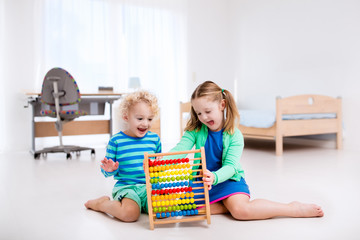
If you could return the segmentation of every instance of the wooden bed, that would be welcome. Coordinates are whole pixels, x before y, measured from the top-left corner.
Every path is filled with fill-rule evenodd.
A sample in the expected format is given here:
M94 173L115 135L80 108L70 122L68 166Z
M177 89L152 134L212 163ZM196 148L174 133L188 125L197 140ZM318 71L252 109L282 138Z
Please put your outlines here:
M245 138L264 139L271 139L275 140L276 155L280 156L283 152L283 137L325 134L336 133L336 145L337 149L342 149L342 103L341 98L335 98L327 96L317 95L299 95L290 97L276 99L276 117L274 125L268 128L263 128L247 127L240 124L239 127ZM319 118L309 119L284 120L284 115L313 114L325 114L328 113L333 113L335 117L331 118L317 119Z
M276 110L275 123L270 127L264 128L254 127L250 127L239 124L239 128L244 136L244 138L259 139L266 139L275 140L276 155L281 156L283 153L283 137L329 134L334 133L336 134L336 145L337 149L342 149L342 103L341 98L336 98L320 95L298 95L284 98L277 97L276 102ZM319 118L284 120L284 116L295 115L312 115L314 114L333 114L334 118ZM190 103L180 103L180 129L181 135L183 134L184 124L184 112L190 112Z

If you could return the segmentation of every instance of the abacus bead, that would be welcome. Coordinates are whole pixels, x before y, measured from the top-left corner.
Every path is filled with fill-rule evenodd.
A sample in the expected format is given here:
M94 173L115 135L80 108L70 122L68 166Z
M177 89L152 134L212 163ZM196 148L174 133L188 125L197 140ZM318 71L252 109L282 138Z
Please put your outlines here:
M164 212L163 213L162 211L161 216L163 219L166 215L166 213Z
M171 212L171 217L174 217L175 216L175 212Z
M183 214L182 211L179 211L178 214L180 216L184 215Z
M186 210L187 215L190 215L190 210Z
M195 213L194 209L193 211L192 209L190 212L191 215L194 215Z
M194 211L196 216L198 214L198 210L196 209Z
M160 218L160 213L156 213L156 218Z
M174 215L177 216L179 215L178 212L174 212Z

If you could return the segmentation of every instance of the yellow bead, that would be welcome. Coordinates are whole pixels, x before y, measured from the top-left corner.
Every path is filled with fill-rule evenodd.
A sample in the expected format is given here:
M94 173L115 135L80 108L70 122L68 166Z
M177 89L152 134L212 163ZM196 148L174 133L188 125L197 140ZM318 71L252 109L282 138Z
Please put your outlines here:
M153 169L154 172L157 172L158 171L158 167L156 165Z
M156 202L153 202L152 205L154 207L156 207L157 203L156 205Z
M165 205L168 206L169 206L169 201L165 201Z
M185 199L185 203L188 204L189 204L190 200L189 199Z
M152 171L150 174L151 179L152 178L154 177L154 173Z
M161 201L161 206L165 206L165 201Z
M161 202L156 202L158 207L161 206Z
M194 192L191 192L190 195L192 197L194 197Z
M195 199L194 201L194 198L191 198L190 201L190 203L194 203Z
M153 172L153 167L150 167L149 170L149 172Z

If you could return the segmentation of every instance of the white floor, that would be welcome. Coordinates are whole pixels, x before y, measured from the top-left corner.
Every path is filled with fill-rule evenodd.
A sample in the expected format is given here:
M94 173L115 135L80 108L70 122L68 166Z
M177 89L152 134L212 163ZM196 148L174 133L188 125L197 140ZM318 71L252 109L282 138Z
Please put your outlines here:
M154 231L149 230L148 216L143 214L136 223L123 223L103 214L85 209L83 204L89 199L110 194L114 182L110 179L105 179L99 169L99 162L104 154L104 149L98 149L94 159L86 152L82 153L81 157L66 161L64 154L49 154L46 159L34 160L28 152L18 152L0 155L0 240L25 239L53 239L169 239L360 239L360 151L351 151L287 144L283 157L276 157L273 150L274 144L265 142L265 144L251 143L246 147L241 161L246 172L246 178L251 190L252 198L265 198L277 201L288 202L295 200L317 203L323 207L325 214L323 218L300 219L282 218L259 221L236 221L227 215L216 215L211 217L211 225L201 222L185 223L156 226Z

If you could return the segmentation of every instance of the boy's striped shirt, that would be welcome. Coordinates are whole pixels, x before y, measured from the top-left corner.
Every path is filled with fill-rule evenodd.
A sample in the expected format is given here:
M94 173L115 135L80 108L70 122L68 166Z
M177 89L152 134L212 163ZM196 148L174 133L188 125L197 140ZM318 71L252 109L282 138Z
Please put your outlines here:
M117 182L115 186L131 185L138 184L145 184L145 175L143 167L144 152L148 152L149 154L161 152L161 144L159 136L155 133L149 131L144 137L140 138L131 137L125 134L121 131L112 137L109 142L107 147L106 158L119 162L119 168L113 172L107 172L102 169L101 170L105 177L114 176L114 178Z

